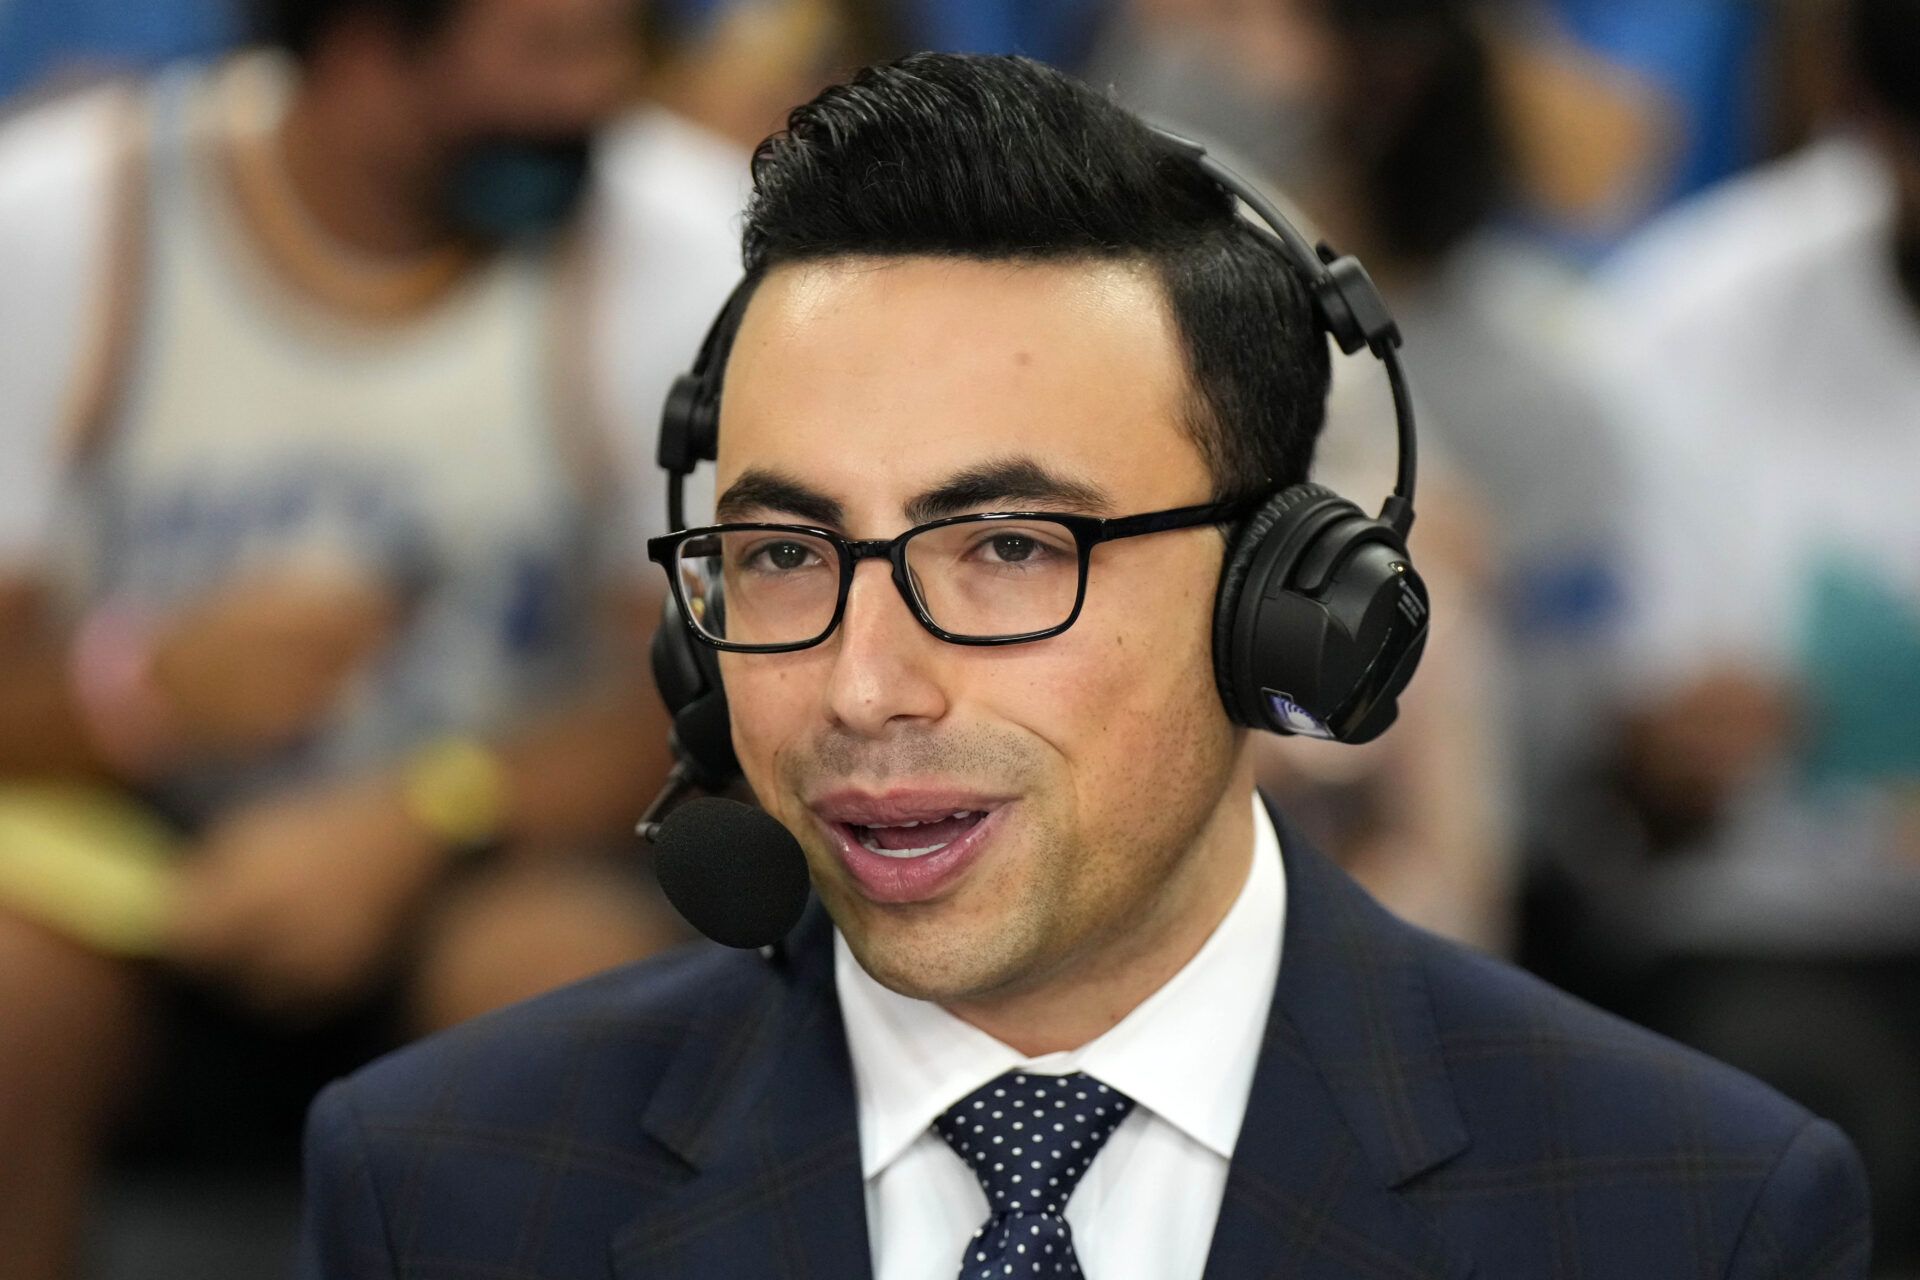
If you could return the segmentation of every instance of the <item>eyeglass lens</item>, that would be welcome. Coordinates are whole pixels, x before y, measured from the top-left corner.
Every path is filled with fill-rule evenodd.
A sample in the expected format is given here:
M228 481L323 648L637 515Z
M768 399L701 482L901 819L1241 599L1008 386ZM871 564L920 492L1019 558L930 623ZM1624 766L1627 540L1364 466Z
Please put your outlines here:
M1026 635L1058 628L1072 616L1080 591L1080 561L1077 541L1068 527L1044 519L962 521L922 530L904 544L908 577L921 609L939 629L962 638L989 639ZM790 530L742 529L703 535L681 542L675 569L694 625L711 638L744 645L798 645L820 640L832 625L842 578L839 548L830 541ZM716 584L723 591L724 608L716 606Z

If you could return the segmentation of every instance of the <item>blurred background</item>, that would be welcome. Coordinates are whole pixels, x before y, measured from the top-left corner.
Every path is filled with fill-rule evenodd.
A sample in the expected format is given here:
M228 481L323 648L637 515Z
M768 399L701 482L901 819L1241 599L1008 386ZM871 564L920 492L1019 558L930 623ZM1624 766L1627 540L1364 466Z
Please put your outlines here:
M1436 598L1436 634L1397 731L1367 750L1264 741L1262 781L1395 910L1755 1073L1848 1129L1873 1177L1882 1275L1920 1276L1920 427L1920 0L0 0L0 1025L0 1253L13 1280L138 1280L280 1274L297 1218L299 1119L317 1086L405 1039L684 940L625 832L669 767L644 655L661 588L640 544L666 522L652 451L658 405L734 281L750 150L793 105L861 63L918 48L1026 53L1071 69L1270 183L1324 238L1364 258L1396 307L1424 416L1420 559ZM1369 505L1385 495L1393 461L1386 394L1372 368L1342 364L1317 477Z

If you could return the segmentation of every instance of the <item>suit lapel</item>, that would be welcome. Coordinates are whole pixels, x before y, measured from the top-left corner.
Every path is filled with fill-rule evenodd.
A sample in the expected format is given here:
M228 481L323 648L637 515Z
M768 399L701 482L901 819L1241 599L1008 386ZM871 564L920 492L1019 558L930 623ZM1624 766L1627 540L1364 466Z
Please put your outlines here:
M654 1199L613 1242L613 1274L623 1280L763 1280L864 1280L871 1270L854 1089L831 973L831 928L824 911L815 903L792 938L787 963L770 968L750 1007L715 1007L708 1022L695 1030L648 1106L645 1128L685 1164L691 1175L677 1191Z
M1452 1278L1470 1274L1471 1264L1450 1254L1422 1216L1395 1189L1458 1154L1469 1142L1445 1069L1423 969L1412 949L1412 936L1277 816L1288 882L1288 906L1279 983L1206 1270L1207 1280L1232 1280L1271 1275L1304 1280L1363 1277Z

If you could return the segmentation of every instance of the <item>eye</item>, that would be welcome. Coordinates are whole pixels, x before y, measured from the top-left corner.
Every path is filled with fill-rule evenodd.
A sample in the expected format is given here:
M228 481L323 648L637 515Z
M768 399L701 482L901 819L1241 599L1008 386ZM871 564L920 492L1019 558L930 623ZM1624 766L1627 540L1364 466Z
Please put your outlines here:
M1051 565L1064 558L1071 558L1072 553L1047 532L1030 528L1002 528L978 534L968 549L966 557L983 566L1032 570Z
M996 536L988 540L992 555L1004 563L1016 563L1025 561L1044 550L1034 539L1023 534L1009 533Z
M819 557L815 549L803 543L792 541L771 541L752 548L744 559L748 568L779 573L793 572L818 562Z

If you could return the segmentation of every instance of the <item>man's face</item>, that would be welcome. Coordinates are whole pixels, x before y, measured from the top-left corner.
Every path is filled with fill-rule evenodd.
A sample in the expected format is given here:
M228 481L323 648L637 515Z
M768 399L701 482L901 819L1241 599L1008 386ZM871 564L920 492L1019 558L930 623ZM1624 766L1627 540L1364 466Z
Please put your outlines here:
M1204 527L1105 544L1094 550L1083 612L1071 630L1044 641L998 648L946 644L919 626L881 561L861 561L840 628L821 645L795 653L723 655L736 749L757 796L800 838L821 896L865 968L895 991L950 1003L1013 993L1147 949L1198 896L1199 865L1221 813L1248 800L1235 781L1241 739L1222 712L1211 674L1210 622L1224 542ZM898 257L836 260L773 271L751 303L728 368L718 463L721 520L824 524L853 539L891 538L936 513L1048 509L1117 516L1206 502L1213 491L1207 466L1180 424L1189 393L1176 331L1150 274L1114 264L1015 264Z
M638 57L633 30L633 0L464 0L454 8L445 28L421 44L411 59L411 76L422 110L437 136L451 144L502 135L545 137L578 136L593 131L625 103L638 73Z

